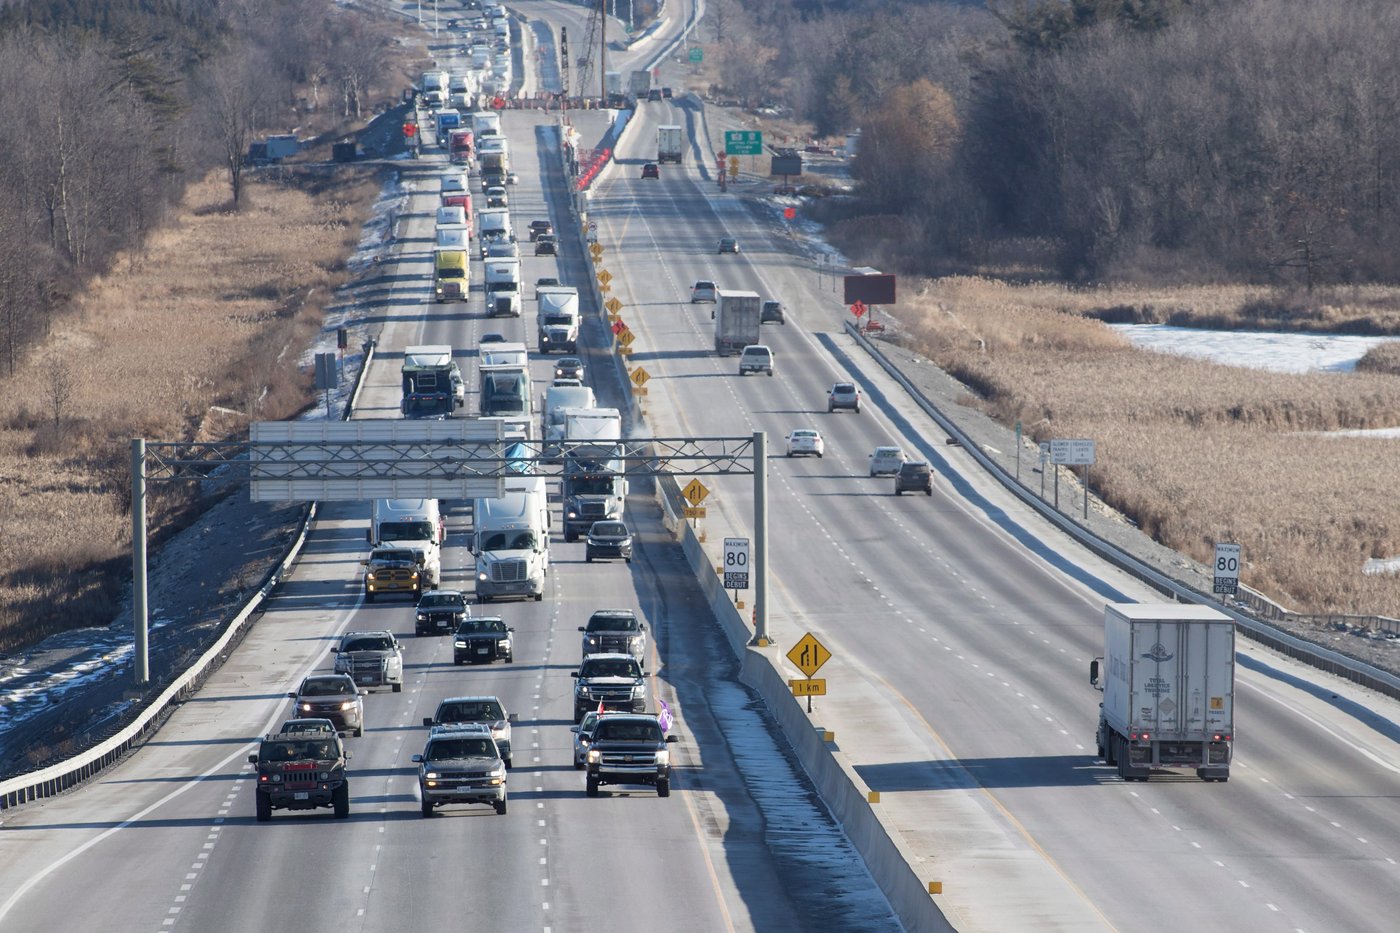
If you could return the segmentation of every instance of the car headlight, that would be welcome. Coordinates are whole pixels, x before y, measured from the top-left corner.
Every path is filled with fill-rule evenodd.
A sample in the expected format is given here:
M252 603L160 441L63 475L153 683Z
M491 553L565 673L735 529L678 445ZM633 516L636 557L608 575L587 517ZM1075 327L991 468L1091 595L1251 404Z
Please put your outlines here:
M586 641L589 646L596 646L598 643L598 637L593 635L586 636Z
M576 518L577 514L575 510L571 509L567 512L566 517L570 519Z
M280 773L276 773L271 776L272 782L276 783L282 781L283 777Z
M323 771L319 773L319 780L326 781L330 779L330 775L329 772Z
M419 621L425 621L428 619L428 615L422 612L416 613L416 619Z
M644 697L646 693L646 686L639 684L632 687L632 697L635 698Z
M576 690L577 694L583 698L587 698L591 697L591 689L586 685L579 684Z
M587 756L589 763L595 764L601 761L601 752L596 749L590 749Z
M489 575L483 571L478 573L477 577L478 581L485 582L489 580Z
M657 766L669 766L669 749L664 749L664 748L656 752L655 758Z
M423 776L427 779L432 780L438 779L440 775L436 772L428 772Z
M303 711L308 711L312 710L312 704L304 702L299 704L299 708Z
M343 711L347 711L353 709L356 704L352 701L346 701L341 704L339 708Z
M494 770L490 773L490 777L494 779L500 780L505 778L505 772L504 765Z
M454 641L454 648L466 648L469 644L465 641L461 640Z
M499 647L502 649L510 649L512 646L510 639L502 639L499 643Z

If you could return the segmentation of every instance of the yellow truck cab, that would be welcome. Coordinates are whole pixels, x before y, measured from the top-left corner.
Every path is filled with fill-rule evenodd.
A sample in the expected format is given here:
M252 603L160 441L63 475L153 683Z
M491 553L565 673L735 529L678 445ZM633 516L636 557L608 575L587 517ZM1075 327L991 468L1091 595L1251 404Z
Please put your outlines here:
M468 257L466 249L458 248L440 248L435 251L434 266L434 284L435 298L437 302L465 300L469 294Z

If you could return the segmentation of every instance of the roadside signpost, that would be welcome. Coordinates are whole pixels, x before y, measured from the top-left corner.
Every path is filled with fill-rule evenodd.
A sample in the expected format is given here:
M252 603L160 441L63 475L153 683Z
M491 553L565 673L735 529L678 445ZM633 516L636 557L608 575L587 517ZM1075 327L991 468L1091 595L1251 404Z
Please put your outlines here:
M1225 596L1233 596L1238 593L1241 549L1241 545L1230 543L1216 543L1215 548L1215 559L1213 577L1213 593Z
M630 373L629 379L633 384L633 394L639 396L644 396L648 393L645 384L651 378L646 369L642 367L638 367Z
M807 710L811 714L811 696L826 696L826 679L813 679L815 674L831 657L831 652L811 634L807 632L787 654L787 658L804 673L806 679L791 679L789 684L795 696L804 696L808 697Z
M1096 463L1096 450L1095 441L1091 439L1054 439L1049 442L1050 462L1057 467L1055 474L1055 508L1059 509L1058 480L1059 473L1058 466L1081 466L1085 467L1082 479L1084 490L1083 519L1088 520L1088 467Z
M726 537L723 544L723 588L733 590L736 598L739 590L749 589L750 542L748 538Z
M729 156L742 155L758 155L762 153L762 131L739 130L737 131L725 131L725 151Z
M694 519L705 517L706 509L700 504L709 496L709 490L697 479L693 479L682 489L682 496L690 504L683 509L684 517Z

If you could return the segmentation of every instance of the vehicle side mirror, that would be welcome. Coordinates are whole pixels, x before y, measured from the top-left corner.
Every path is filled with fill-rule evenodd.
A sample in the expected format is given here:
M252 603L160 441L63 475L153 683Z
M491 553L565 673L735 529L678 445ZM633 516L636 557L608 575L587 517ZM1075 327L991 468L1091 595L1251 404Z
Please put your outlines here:
M645 622L640 622L639 627L641 631L646 631L647 627Z
M370 529L366 529L366 539L369 543L373 543L373 532L372 528L368 528Z
M586 631L586 627L584 626L579 626L577 630L580 632L584 632Z
M332 647L331 652L332 653L336 653L338 654L340 650L338 646L334 647Z
M509 632L513 632L515 631L514 627L507 627L507 631Z
M248 754L248 762L254 764L258 763L259 756L256 754ZM578 731L577 730L576 726L574 731Z
M519 720L519 714L515 713L512 713L507 715L507 721L511 723L517 723Z
M573 671L569 673L572 678L576 679L580 677L580 673L577 671Z
M297 695L297 693L293 691L287 693L287 697L295 699Z
M668 734L665 738L666 744L671 744L675 743L679 741L679 737L672 734Z
M361 566L367 567L371 564L369 559L363 559L358 562L362 565Z
M580 726L576 725L571 727L569 731L576 734L580 732ZM257 756L250 756L250 760L255 759Z
M431 727L433 724L433 719L430 717L424 717L422 722L425 727Z
M1100 659L1095 659L1090 662L1089 671L1089 678L1091 685L1098 686L1100 671Z
M475 533L468 533L467 536L466 546L468 551L474 555L478 554L477 545L477 537Z
M357 696L364 697L369 695L369 692L367 690L357 691Z
M344 750L343 755L347 761L353 758L353 752L350 750Z
M420 754L415 754L411 756L411 761L415 763L421 763L423 760L423 756Z

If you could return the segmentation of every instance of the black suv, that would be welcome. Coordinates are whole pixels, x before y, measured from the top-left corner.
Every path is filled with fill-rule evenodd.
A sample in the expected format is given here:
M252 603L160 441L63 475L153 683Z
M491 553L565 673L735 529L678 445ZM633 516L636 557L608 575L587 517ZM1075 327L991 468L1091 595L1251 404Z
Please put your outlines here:
M513 663L512 627L507 626L501 617L482 617L464 621L454 635L453 650L453 660L455 665L466 663L488 663L501 658L507 663Z
M255 815L258 822L268 822L274 809L304 810L325 807L333 808L335 817L341 820L349 816L350 797L345 765L352 754L344 748L339 735L333 732L315 733L273 733L262 740L257 753L248 755L248 761L256 766Z
M899 495L907 491L915 492L924 491L928 496L932 496L932 476L931 469L928 463L924 461L904 461L895 477L895 494Z
M587 711L594 709L613 709L642 714L646 707L646 675L639 661L630 654L595 654L584 658L579 670L571 673L576 680L574 692L574 723L580 722Z
M587 797L597 797L599 786L607 784L641 784L655 786L659 797L668 797L670 792L670 751L666 746L677 741L676 735L664 735L656 716L647 715L606 715L598 718L593 730L589 747L585 757Z
M415 614L415 635L420 636L453 632L466 620L470 617L470 608L466 597L462 592L455 590L439 590L434 592L425 594L419 600Z
M304 718L324 718L330 720L340 731L351 732L357 737L362 737L364 730L364 708L363 695L350 675L341 673L306 676L296 691L289 692L288 696L294 699L294 706L297 716Z
M785 324L785 314L782 305L779 301L769 300L763 302L761 306L760 319L760 323L772 323Z
M629 654L640 662L645 656L647 644L646 624L638 619L633 611L628 609L602 609L592 613L586 626L581 626L577 629L584 634L582 640L582 652L584 656L603 654ZM595 528L602 523L595 523Z

